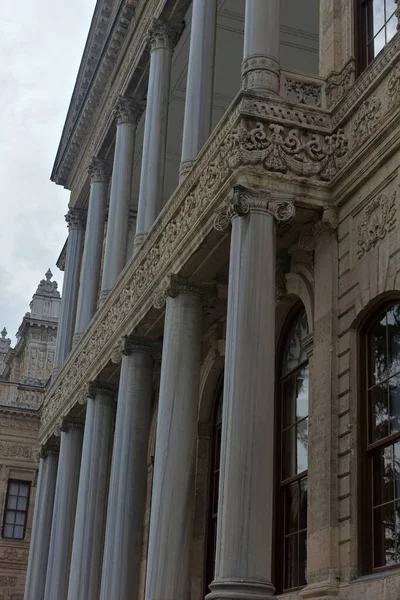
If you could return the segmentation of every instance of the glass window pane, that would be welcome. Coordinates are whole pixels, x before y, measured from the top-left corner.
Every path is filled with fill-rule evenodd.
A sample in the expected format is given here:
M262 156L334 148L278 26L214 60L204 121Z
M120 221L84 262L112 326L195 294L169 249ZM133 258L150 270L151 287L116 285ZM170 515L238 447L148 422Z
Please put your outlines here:
M16 513L15 524L18 525L22 525L22 527L25 523L25 513L23 512L18 512Z
M308 366L303 367L297 377L297 388L296 411L296 415L297 419L305 418L308 414L309 390L309 371Z
M400 372L400 305L398 305L389 310L387 314L387 323L388 345L388 366L389 376Z
M299 505L299 487L297 481L287 487L285 491L286 502L285 511L285 534L294 533L298 531Z
M15 526L6 524L7 525L4 525L3 533L4 537L13 537L13 533L14 527Z
M307 482L307 478L300 479L300 488L299 495L300 493L299 512L299 529L302 530L307 528L307 515L308 501L307 499L308 495Z
M8 495L7 508L10 509L16 509L17 507L17 496Z
M390 422L390 433L396 433L400 431L400 375L391 378L388 383L389 391Z
M29 486L29 484L25 483L21 483L19 487L19 496L26 497L28 496Z
M17 524L14 528L14 539L23 539L23 527L21 526L17 526Z
M307 553L307 536L306 532L304 532L299 534L299 586L303 586L306 585Z
M294 324L290 335L285 346L283 362L283 375L291 371L301 364L307 358L303 343L304 338L308 335L308 323L305 311L303 311Z
M397 31L397 28L398 20L396 15L393 15L389 20L386 26L386 43L387 43L393 38Z
M285 589L290 589L298 586L298 536L299 535L295 534L285 539L285 579L284 583Z
M374 327L371 333L371 369L369 385L371 387L377 383L387 378L387 359L386 314Z
M17 496L19 488L18 483L14 482L10 482L9 485L9 495L13 495Z
M369 392L370 400L370 405L372 410L371 421L371 437L370 442L372 443L378 440L381 440L389 435L388 397L388 391L387 382L377 385Z
M306 419L300 422L299 422L296 428L297 430L297 474L301 473L308 469L308 419Z
M374 38L374 56L377 56L379 52L383 49L386 43L385 34L385 28L383 28Z
M374 509L374 568L396 564L396 532L394 503L390 503L390 504Z
M21 497L19 499L18 497L17 508L19 510L26 510L27 506L27 498Z
M374 490L374 506L380 505L388 502L394 500L394 477L395 475L393 469L393 446L391 445L381 449L377 450L374 456L373 472Z
M397 5L396 0L385 0L386 4L386 20L390 19L391 15L395 12Z
M294 426L283 432L282 437L282 479L284 480L297 474L296 453L296 426Z
M295 388L296 384L295 376L289 376L283 383L283 427L285 428L295 423L296 419L295 411L296 403L296 392Z
M6 514L5 521L7 524L14 524L15 522L15 511L7 510Z
M384 0L373 0L373 34L374 36L380 31L383 26L385 22Z

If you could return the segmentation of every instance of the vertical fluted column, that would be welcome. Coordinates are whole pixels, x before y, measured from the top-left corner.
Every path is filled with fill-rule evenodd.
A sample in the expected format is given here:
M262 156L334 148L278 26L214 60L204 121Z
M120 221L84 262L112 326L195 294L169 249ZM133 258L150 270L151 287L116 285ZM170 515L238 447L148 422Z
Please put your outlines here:
M42 600L45 589L47 565L48 561L50 540L57 474L59 453L57 448L43 447L40 454L40 458L39 473L35 503L32 532L30 545L28 566L26 579L24 600Z
M76 513L68 592L68 600L98 600L100 591L101 573L106 522L107 506L113 439L115 408L115 391L105 386L101 387L94 384L83 390L82 402L87 401L87 405L78 495Z
M117 130L112 175L105 251L101 291L102 299L105 299L117 279L125 264L125 258L130 208L133 161L137 124L144 107L133 99L120 96L113 111L117 122Z
M75 328L74 343L77 343L82 335L86 330L95 312L97 306L100 276L100 272L103 244L108 185L110 173L110 165L105 161L94 156L89 165L88 171L90 176L90 191L86 230L80 280Z
M114 598L120 600L128 600L137 596L142 555L143 529L146 497L148 439L152 410L152 378L153 360L152 353L158 349L148 341L135 338L127 338L122 348L116 349L114 360L122 360L118 396L115 436L110 484L100 599L107 600Z
M168 119L172 57L174 45L177 33L175 27L154 18L149 33L149 40L151 47L150 67L148 89L142 160L135 245L140 244L158 215L162 207Z
M211 288L173 277L167 293L160 385L156 444L146 581L146 600L188 600L190 588L190 561L193 532L193 517L195 488L194 483L197 431L197 417L201 352L202 314L203 299Z
M75 513L78 489L83 437L83 428L82 423L68 419L63 425L61 431L59 464L58 468L49 554L44 600L67 600L68 584L75 519Z
M189 170L208 137L211 130L213 101L214 68L215 58L217 7L217 0L193 0L189 59L186 94L182 150L180 174L182 175Z
M244 53L242 68L243 88L263 91L279 94L280 65L279 60L280 36L280 0L246 0L245 20Z
M67 244L65 268L59 319L53 368L53 377L56 376L72 347L72 340L75 327L75 321L79 286L80 272L84 239L84 231L86 216L86 212L80 209L70 208L65 218L68 225L69 232Z
M220 489L217 537L216 570L208 600L227 598L234 600L266 600L274 595L271 571L272 558L274 465L274 380L275 358L275 220L286 221L294 215L294 206L288 202L272 202L266 194L253 192L237 185L227 216L232 219L224 387Z

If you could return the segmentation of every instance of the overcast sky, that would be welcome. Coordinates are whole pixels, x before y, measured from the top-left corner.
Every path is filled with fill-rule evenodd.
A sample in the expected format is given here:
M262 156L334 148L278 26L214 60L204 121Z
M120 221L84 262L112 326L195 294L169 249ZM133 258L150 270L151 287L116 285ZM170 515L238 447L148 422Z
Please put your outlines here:
M1 1L0 38L0 189L1 197L0 274L0 329L6 326L12 341L24 314L29 310L29 302L46 270L50 267L61 291L62 273L54 266L68 233L64 219L69 198L69 192L51 182L49 178L56 153L96 0L21 0L17 2Z

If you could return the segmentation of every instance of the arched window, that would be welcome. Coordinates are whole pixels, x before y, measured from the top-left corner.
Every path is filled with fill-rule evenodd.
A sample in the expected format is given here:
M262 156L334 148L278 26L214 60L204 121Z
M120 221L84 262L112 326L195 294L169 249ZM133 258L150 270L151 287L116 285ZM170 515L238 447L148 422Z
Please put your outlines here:
M356 0L356 5L357 13L355 22L357 27L356 34L358 41L358 68L359 72L366 68L383 48L396 34L398 21L396 14L397 4L396 0Z
M362 399L361 406L364 419L363 439L366 443L366 489L361 486L360 507L364 511L365 521L362 526L365 542L362 547L371 549L366 558L365 571L372 571L395 566L400 564L400 303L387 306L378 312L364 330L363 335L364 343L361 347L363 352L362 361L365 367L366 376L362 377Z
M206 593L209 593L209 586L213 581L215 573L217 526L219 491L219 479L220 471L221 449L222 421L223 385L222 378L217 387L215 401L212 428L211 464L210 477L209 514L208 543L207 544L206 567Z
M308 434L309 380L308 360L304 342L309 332L306 311L302 310L296 312L284 339L278 372L278 441L280 450L277 462L278 487L277 494L277 510L276 541L277 545L276 560L276 585L278 593L302 587L306 584L307 505Z

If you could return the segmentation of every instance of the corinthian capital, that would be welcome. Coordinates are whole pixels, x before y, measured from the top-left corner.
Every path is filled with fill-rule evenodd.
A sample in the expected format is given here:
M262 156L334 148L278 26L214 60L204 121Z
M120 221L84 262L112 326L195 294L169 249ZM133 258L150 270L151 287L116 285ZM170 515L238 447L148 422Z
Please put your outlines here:
M219 231L224 231L228 229L232 220L236 217L242 217L251 213L266 214L273 216L278 223L285 223L293 219L295 215L295 207L293 202L289 200L278 200L272 199L269 193L263 190L253 190L237 184L233 189L233 193L228 199L226 204L222 209L217 212L214 223L214 227Z
M69 231L76 229L84 229L86 222L86 211L82 209L74 208L70 208L65 216L65 220L66 220Z
M202 302L206 306L214 305L218 297L217 287L213 283L195 281L187 278L183 278L176 275L171 275L164 283L163 287L156 293L154 301L154 307L160 309L165 305L167 297L175 298L180 294L192 294L200 297Z
M148 32L148 42L151 48L151 51L161 49L173 50L178 36L181 30L181 26L173 23L167 23L158 19L153 19Z
M96 157L92 157L89 164L88 169L88 173L90 177L91 183L102 182L107 183L110 177L111 173L111 166L109 162L103 159Z
M137 124L143 112L144 108L144 104L133 99L120 95L118 97L113 110L113 115L117 122L117 124L128 123L135 125Z
M161 344L155 341L135 336L124 336L119 342L112 352L111 359L116 364L121 361L123 356L127 356L136 353L143 353L151 355L154 359L158 359L161 355Z

